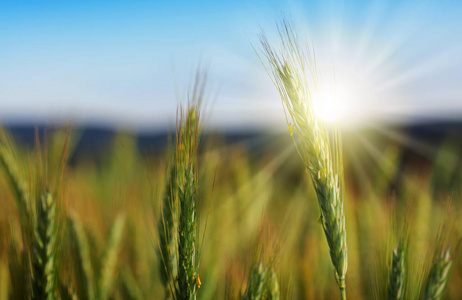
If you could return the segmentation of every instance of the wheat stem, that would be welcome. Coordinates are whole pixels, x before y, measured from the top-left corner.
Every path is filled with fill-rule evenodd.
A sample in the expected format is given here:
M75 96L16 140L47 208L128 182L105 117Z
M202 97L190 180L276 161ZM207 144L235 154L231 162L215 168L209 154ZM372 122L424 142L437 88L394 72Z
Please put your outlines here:
M270 45L265 36L261 38L264 54L270 65L269 73L281 96L291 136L295 135L297 149L309 173L315 188L321 212L321 223L329 246L331 260L335 270L335 274L342 298L345 299L345 277L347 270L347 249L345 223L345 218L343 210L344 200L342 149L340 134L336 130L333 138L329 136L327 125L319 120L314 113L313 98L319 91L321 87L316 64L309 51L305 52L299 47L296 36L290 25L285 22L279 30L283 47L281 53L277 54Z

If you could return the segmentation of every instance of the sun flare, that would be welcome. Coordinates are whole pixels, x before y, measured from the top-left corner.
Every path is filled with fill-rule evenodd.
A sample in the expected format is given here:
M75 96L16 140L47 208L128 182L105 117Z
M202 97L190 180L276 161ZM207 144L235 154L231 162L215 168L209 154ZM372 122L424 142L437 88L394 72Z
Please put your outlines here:
M351 120L353 117L353 112L351 104L352 100L352 91L344 88L338 87L330 87L324 89L315 96L313 100L313 107L316 117L323 121L327 123L333 124L342 123Z

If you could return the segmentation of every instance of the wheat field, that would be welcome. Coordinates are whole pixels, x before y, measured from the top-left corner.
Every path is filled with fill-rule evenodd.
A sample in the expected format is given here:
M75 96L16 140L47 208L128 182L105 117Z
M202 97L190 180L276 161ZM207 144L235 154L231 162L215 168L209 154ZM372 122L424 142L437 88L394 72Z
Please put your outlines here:
M145 157L137 150L135 136L121 132L114 139L98 163L92 160L82 161L70 167L62 168L63 150L72 152L73 138L67 139L66 132L56 131L49 139L46 153L13 144L2 134L1 211L2 245L1 249L0 288L2 300L27 298L33 289L46 293L52 290L56 298L101 299L163 299L170 289L162 277L164 266L160 253L159 224L170 208L165 209L164 200L168 192L170 154ZM200 265L195 269L198 299L236 298L257 299L248 289L248 284L263 273L276 277L278 296L285 299L337 299L339 295L334 271L321 224L315 191L288 135L268 135L259 138L264 146L259 148L240 143L228 145L218 136L209 136L200 141L203 145L197 156L197 241L200 252ZM383 151L377 154L378 160L356 161L345 142L345 213L348 248L347 296L353 299L386 299L388 289L404 289L392 299L414 299L423 296L432 265L434 251L441 250L437 243L441 239L450 250L451 270L446 292L446 299L459 299L462 266L456 254L462 227L458 214L460 210L461 172L450 158L459 157L460 143L449 138L441 145L435 159L424 168L411 163L399 164L404 151L396 143L381 141ZM40 229L49 248L34 259L36 236L31 231ZM43 274L37 288L31 284L32 273L30 260L42 263ZM401 250L395 250L401 242L406 244L406 258L399 258ZM53 276L47 277L47 259L53 266ZM34 222L27 216L25 210L33 215ZM359 162L365 168L357 170ZM41 192L42 196L28 196Z
M350 132L337 128L333 130L315 118L309 99L314 92L304 80L317 72L302 66L312 58L299 53L290 28L282 26L281 33L286 47L281 55L263 39L262 61L269 59L269 72L280 94L289 124L286 134L263 132L244 142L227 142L225 136L204 130L203 100L206 87L206 76L199 72L191 96L178 108L176 129L172 130L168 144L160 153L141 153L134 134L121 131L103 149L98 157L82 158L70 164L68 159L74 156L79 139L78 130L50 129L45 134L37 130L34 146L29 148L2 128L0 136L0 195L2 206L0 213L0 299L340 299L461 299L462 270L459 243L462 232L461 208L462 168L460 139L448 137L442 142L432 145L432 153L418 159L410 147L373 130ZM397 128L389 131L401 134Z

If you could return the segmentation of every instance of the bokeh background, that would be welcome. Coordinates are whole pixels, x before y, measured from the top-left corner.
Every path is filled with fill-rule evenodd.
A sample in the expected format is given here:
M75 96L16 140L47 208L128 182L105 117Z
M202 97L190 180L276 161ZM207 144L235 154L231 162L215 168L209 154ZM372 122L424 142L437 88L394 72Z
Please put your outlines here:
M201 116L204 126L199 158L200 229L205 231L200 271L202 286L199 292L199 299L234 298L245 289L251 259L258 249L265 249L265 255L276 258L275 268L283 298L306 299L337 299L338 292L321 226L314 190L288 133L280 98L258 56L262 31L275 46L279 43L277 25L284 17L292 22L300 38L314 51L324 83L339 88L339 96L320 110L328 116L336 115L343 131L347 195L345 208L349 250L348 292L350 299L371 299L383 296L391 254L406 225L410 234L409 262L410 286L416 287L428 269L441 226L451 219L447 236L454 255L454 269L447 293L448 299L461 299L462 265L455 248L462 234L461 204L462 170L462 2L456 1L199 1L81 1L69 3L54 1L13 1L0 3L0 122L14 137L19 164L24 167L26 179L33 175L35 130L48 151L50 175L60 159L68 127L71 131L68 166L61 189L59 202L64 216L79 216L90 241L96 279L114 219L121 214L127 217L125 233L120 251L112 296L116 299L162 299L164 295L159 274L161 263L156 253L156 230L167 178L169 141L175 128L177 104L187 104L197 69L208 70L205 109ZM8 249L19 239L19 222L13 194L5 172L0 171L0 230L6 233L0 251L0 300L11 296L15 287L8 265L12 260ZM60 265L61 277L73 283L72 266ZM409 295L416 296L419 290L413 289Z

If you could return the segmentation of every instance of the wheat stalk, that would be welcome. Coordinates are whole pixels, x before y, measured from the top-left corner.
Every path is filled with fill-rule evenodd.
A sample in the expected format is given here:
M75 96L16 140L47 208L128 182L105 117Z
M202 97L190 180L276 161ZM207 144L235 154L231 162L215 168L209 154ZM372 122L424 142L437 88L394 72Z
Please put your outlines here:
M185 114L180 104L177 116L175 162L176 183L178 190L176 194L179 198L173 201L173 206L178 206L173 209L178 214L177 251L177 283L175 286L175 298L180 299L196 299L197 294L197 290L201 285L198 270L199 270L201 251L198 240L199 226L197 206L198 200L198 165L197 160L200 132L201 134L200 117L200 106L204 102L207 80L207 72L199 70L196 75L189 104Z
M192 106L187 111L186 120L180 111L179 122L177 129L177 151L176 164L177 168L178 194L178 248L178 286L176 292L177 299L195 299L197 290L200 286L200 281L198 272L199 262L197 255L198 218L196 205L197 203L197 163L196 158L198 146L199 124L199 113L196 106Z
M126 299L144 299L146 298L143 294L141 289L140 288L132 271L129 267L125 266L122 270L121 274L124 294L125 294L123 298Z
M161 279L167 294L167 298L173 292L174 280L177 275L177 227L178 220L177 201L177 178L175 166L172 166L169 175L163 201L162 215L158 223L159 246L157 251L159 260L161 261L160 268Z
M187 169L185 176L186 177L184 186L180 187L179 198L180 209L179 228L178 251L179 255L178 260L178 271L179 299L195 299L196 289L198 285L196 279L198 275L196 260L197 223L195 182L195 174L193 169Z
M336 278L341 294L342 299L346 299L346 291L345 278L347 270L347 248L345 224L345 219L343 209L344 202L343 167L340 135L337 130L332 141L329 136L328 129L324 123L320 121L314 113L313 104L314 94L319 93L320 83L315 61L311 56L309 51L304 52L298 44L296 35L290 26L285 21L279 31L281 37L283 48L280 54L275 52L264 35L261 40L263 47L264 54L269 63L270 69L269 73L281 97L283 104L291 135L296 132L294 139L298 151L310 175L315 188L321 211L321 221L330 251L331 260L335 269Z
M275 300L280 298L280 293L279 286L276 274L272 266L263 267L263 263L259 262L253 264L251 268L248 285L244 294L241 298L247 300L251 300L270 299Z
M18 152L12 140L7 132L0 125L0 163L5 171L7 178L12 189L15 202L20 219L21 237L22 244L12 241L10 247L9 271L12 290L12 295L16 298L26 299L32 296L31 278L32 270L31 271L30 251L31 239L34 235L33 216L30 209L30 195L28 183L26 180L27 176L23 168L23 162L18 156Z
M444 252L444 250L435 258L431 269L429 274L428 279L426 286L424 299L433 300L437 300L442 298L449 280L452 263L452 258L450 254L450 250L448 247Z
M403 299L404 295L405 266L405 248L403 242L399 242L397 249L396 247L393 252L392 264L389 281L388 290L388 299L393 300L398 300Z
M28 299L30 298L29 294L31 294L30 279L30 265L29 256L27 251L23 249L18 249L20 248L15 241L12 241L10 248L9 258L8 262L9 266L9 273L11 288L11 296L15 299Z
M8 299L9 289L10 289L9 285L8 268L8 263L5 257L1 254L0 255L0 299Z
M69 281L68 284L61 283L60 286L60 293L61 299L66 300L77 300L79 299L77 295L77 293L71 281Z
M21 168L17 154L16 147L6 131L0 127L0 161L6 173L14 193L15 198L21 220L21 225L25 226L30 218L29 203L29 198L30 194L26 180Z
M105 250L104 258L103 259L101 275L99 287L99 299L108 299L110 295L114 282L119 252L123 236L125 225L125 216L119 215L114 222L111 231L108 244Z
M57 237L56 230L56 207L52 195L47 191L41 198L38 205L37 218L34 228L34 236L32 239L32 249L33 253L31 255L33 270L32 285L33 299L55 299L55 277L56 269L55 265L56 249L56 241Z
M80 285L77 292L80 298L86 298L91 300L96 299L96 288L94 282L94 274L90 254L91 250L85 230L79 218L74 214L72 214L70 219L71 227L71 240L75 242L77 247L77 255L76 259L83 278L78 282Z

